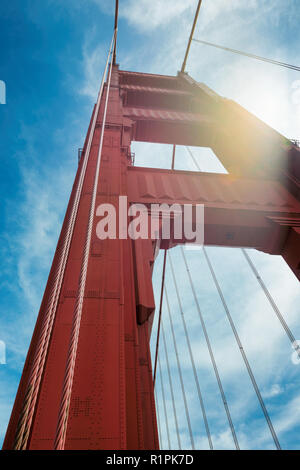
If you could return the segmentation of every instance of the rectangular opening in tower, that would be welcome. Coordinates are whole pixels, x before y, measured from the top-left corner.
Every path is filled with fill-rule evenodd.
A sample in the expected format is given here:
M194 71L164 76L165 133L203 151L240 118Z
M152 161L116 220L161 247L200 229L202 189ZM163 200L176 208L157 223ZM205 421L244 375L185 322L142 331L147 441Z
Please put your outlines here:
M217 173L224 174L229 173L222 164L211 148L207 147L188 147L179 145L176 146L175 159L175 170L192 171L199 171L209 173ZM170 169L172 164L173 146L169 144L139 142L134 141L131 146L131 150L135 155L135 166L153 168Z

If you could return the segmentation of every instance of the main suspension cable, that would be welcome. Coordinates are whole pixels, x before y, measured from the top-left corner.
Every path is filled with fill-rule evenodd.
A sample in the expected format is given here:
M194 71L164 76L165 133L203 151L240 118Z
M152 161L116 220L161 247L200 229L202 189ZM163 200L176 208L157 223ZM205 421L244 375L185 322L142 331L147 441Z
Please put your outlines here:
M199 0L197 6L192 26L185 54L181 69L182 74L183 73L185 72L186 64L190 50L191 42L193 38L194 33L198 18L200 9L203 0ZM174 169L175 163L175 156L176 144L173 144L172 167L170 168Z
M187 60L189 53L190 48L193 37L194 32L198 18L199 13L202 1L203 0L199 0L198 3L196 10L194 19L190 34L186 50L183 62L181 69L181 72L185 72L185 69Z
M180 247L181 251L188 276L191 288L194 298L199 317L206 342L210 357L213 367L220 392L229 424L234 442L237 450L239 450L239 445L238 441L234 427L229 409L224 390L222 384L218 369L213 352L208 334L203 316L200 308L192 278L185 254L181 245Z
M182 374L181 368L178 351L176 342L176 338L174 330L172 318L170 308L168 297L167 289L165 285L165 295L168 314L173 342L176 359L178 371L183 398L185 411L188 427L189 434L192 450L195 450L195 446L194 441L193 434L191 426L191 422L189 412L184 384Z
M248 372L250 378L258 399L260 403L262 410L268 425L275 444L277 449L279 450L281 449L280 444L272 423L256 381L250 365L240 339L233 320L226 302L222 291L209 257L207 253L206 249L203 245L203 251L211 274L218 292L225 311L232 330L238 345L241 354Z
M196 385L199 401L202 412L204 422L208 440L211 451L213 448L210 430L209 427L201 391L197 373L193 354L191 346L188 332L184 316L184 314L180 297L176 279L173 265L171 255L169 252L169 258L172 275L176 293L177 298L184 330L190 358L191 361L194 378Z
M118 20L119 4L119 0L116 0L115 3L115 18L114 29L116 32L114 45L113 56L113 65L116 65L116 58L117 40Z

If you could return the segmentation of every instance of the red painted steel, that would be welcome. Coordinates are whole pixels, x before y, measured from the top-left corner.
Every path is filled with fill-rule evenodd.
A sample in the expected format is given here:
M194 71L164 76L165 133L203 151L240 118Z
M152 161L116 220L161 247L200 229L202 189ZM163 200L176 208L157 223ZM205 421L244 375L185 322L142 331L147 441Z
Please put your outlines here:
M131 167L128 172L129 189L128 198L131 203L140 202L150 208L150 205L163 203L170 204L205 204L205 244L238 247L242 246L255 248L271 254L282 254L287 261L288 255L286 251L296 254L299 243L295 230L300 224L300 203L279 181L248 178L241 177L232 179L230 175L144 168L137 168ZM295 257L290 255L291 259L289 263L295 274L299 275L293 264L300 260L299 255ZM176 240L171 240L171 245L176 244ZM290 226L294 231L290 233Z
M205 204L205 244L253 247L269 253L281 254L300 279L300 166L299 149L289 141L235 103L221 97L183 72L174 77L123 71L114 66L104 136L96 204L112 202L118 210L119 195L128 195L128 205L134 202L144 203L148 208L151 203ZM97 215L93 224L86 283L67 423L65 449L157 449L158 445L149 340L155 305L151 280L153 264L160 241L120 239L98 240L96 233ZM45 368L34 389L37 400L31 412L33 417L28 430L27 449L53 449L69 346L74 308L78 295L78 285L91 202L104 108L105 91L102 98L78 206L78 211L53 320L53 326L45 353ZM211 147L229 171L227 175L132 167L130 148L132 140ZM4 443L4 450L13 448L28 383L32 374L34 358L41 338L63 248L68 225L76 199L88 140L85 144L64 222ZM179 242L173 239L161 243L161 248L168 248Z

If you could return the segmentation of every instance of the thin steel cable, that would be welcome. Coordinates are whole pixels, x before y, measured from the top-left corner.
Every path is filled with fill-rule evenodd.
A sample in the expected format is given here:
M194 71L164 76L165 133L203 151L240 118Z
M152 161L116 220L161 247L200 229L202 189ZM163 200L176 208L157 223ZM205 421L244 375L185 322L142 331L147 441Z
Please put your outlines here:
M30 431L32 419L35 409L36 401L43 370L44 369L46 353L47 353L54 322L58 299L60 294L63 276L65 270L67 255L69 251L70 242L74 227L75 218L77 213L78 206L77 201L77 195L81 192L82 186L80 179L76 188L76 192L72 207L71 212L67 220L67 228L65 232L62 245L58 251L58 262L56 272L51 285L52 285L49 296L49 300L44 315L44 319L36 348L31 371L23 403L23 407L19 419L16 431L14 446L14 450L22 450L26 449L28 438Z
M175 158L176 148L176 144L173 144L172 159L171 169L174 170L175 166Z
M156 374L157 368L158 352L159 348L160 332L161 323L162 311L163 300L164 286L165 277L166 261L166 253L167 251L165 249L164 254L163 267L162 274L161 289L160 302L159 315L158 322L157 335L156 346L155 355L154 368L153 381L153 385L155 388Z
M234 442L237 450L240 449L238 441L233 423L228 405L225 394L222 384L218 369L213 352L208 334L203 316L200 308L192 278L185 254L183 249L181 245L180 247L181 251L188 276L191 288L201 324L202 328L205 338L210 357L213 367L220 392L229 424Z
M219 283L216 276L212 265L206 250L203 245L203 251L210 271L222 303L231 327L239 348L241 354L248 372L250 378L258 399L260 403L262 410L268 425L275 444L277 449L280 450L281 448L280 444L269 415L257 384L253 373L240 339L236 329L228 307L223 294Z
M261 56L253 55L255 54L248 53L238 50L222 46L212 43L194 38L193 37L193 41L201 44L210 46L230 52L241 55L251 58L269 63L297 71L300 71L300 67L294 65L271 59L266 58Z
M185 147L193 161L193 162L196 167L198 171L202 172L202 170L198 163L197 162L193 154L188 146Z
M92 230L95 212L95 208L100 166L102 151L105 126L112 71L113 64L111 59L108 77L103 118L98 155L97 160L92 197L90 209L84 249L79 279L79 284L77 297L73 314L73 319L71 335L63 386L54 445L54 450L63 450L65 445L67 426L71 396L74 374L80 328L83 302L86 282L88 263L91 241ZM115 45L116 33L115 29L113 42Z
M183 398L185 411L188 427L189 435L191 443L192 450L195 450L195 446L194 441L193 434L191 426L191 422L187 402L184 384L182 374L180 362L178 352L176 341L176 337L174 331L173 323L170 308L168 297L167 289L165 285L165 295L166 301L169 320L171 328L171 331L173 342L177 365L180 382Z
M156 411L158 426L159 439L160 447L162 443L161 426L160 415L159 410L159 406L157 394L156 389L154 389L155 398L156 406Z
M181 443L179 430L178 423L175 401L173 387L173 383L170 371L169 359L168 354L166 341L164 329L163 325L163 321L161 322L161 326L163 341L164 349L166 360L168 375L169 383L171 394L172 403L174 418L176 430L178 445L179 449L181 449Z
M189 38L185 54L183 62L181 69L181 73L185 71L186 64L188 57L192 39L197 22L201 5L202 1L203 0L199 0L197 6L193 22Z
M168 445L168 449L171 449L170 437L169 428L168 416L166 406L165 394L164 387L163 375L162 374L160 358L158 356L158 362L160 378L161 388L162 396L163 400L163 404L165 419L167 435Z
M300 348L282 316L274 301L260 277L251 260L245 250L246 249L241 249L247 260L252 270L260 283L276 314L292 343L292 345L295 349L300 357ZM238 338L238 343L247 368L248 370L247 363L248 363L251 373L248 371L254 387L262 408L271 432L273 438L275 443L276 447L280 449L280 445L276 434L271 421L268 414L251 369L244 351L239 342L240 341L236 330L232 320L231 328L235 334L235 331ZM217 280L208 256L206 249L203 246L204 253L216 284L217 288L220 287ZM200 167L197 163L189 147L186 147L194 163L200 172L202 171ZM223 303L227 316L229 315L231 320L232 318L227 307L225 300L222 294L218 289L222 302L225 301L226 307Z
M26 392L15 435L14 446L14 450L22 450L26 449L27 444L31 428L32 420L35 410L40 383L44 368L55 317L58 302L61 290L63 278L78 210L79 203L86 171L87 164L89 159L91 145L94 133L98 111L103 90L105 76L108 63L108 59L107 61L102 80L92 123L89 135L88 142L75 193L74 199L67 222L61 248L58 252L58 263L51 290L37 346L35 350L35 354ZM110 50L112 49L113 39L112 40Z
M300 359L300 347L297 342L292 332L287 324L275 302L266 286L258 272L253 262L247 252L243 247L241 250L245 257L252 271L257 279L274 311L277 317L285 331L293 347L297 353Z
M177 298L181 314L181 317L183 325L190 358L198 395L198 397L202 413L206 431L210 449L214 449L213 448L212 440L207 418L203 399L197 374L195 365L194 358L190 342L187 328L185 320L181 301L178 288L172 260L170 252L168 256L169 257L170 265L174 284Z

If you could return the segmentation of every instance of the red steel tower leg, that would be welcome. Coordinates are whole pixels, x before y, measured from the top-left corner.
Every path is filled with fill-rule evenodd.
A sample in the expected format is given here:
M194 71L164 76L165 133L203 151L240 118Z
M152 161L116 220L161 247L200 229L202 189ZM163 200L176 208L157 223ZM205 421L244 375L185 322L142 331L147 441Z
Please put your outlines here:
M149 349L148 317L155 307L151 287L151 275L150 262L153 257L152 242L147 240L149 259L142 259L138 247L134 245L131 239L113 239L99 240L96 234L96 225L100 220L95 217L88 263L88 269L70 404L67 421L65 449L158 449L158 444L150 354ZM76 221L66 264L61 291L52 330L48 332L50 340L35 407L26 448L31 449L53 449L72 323L74 307L78 293L78 282L83 251L102 122L106 89L102 99L83 186ZM103 203L113 203L118 211L119 195L127 195L126 169L129 163L130 127L124 120L118 85L118 67L114 65L104 136L100 175L97 193L96 206ZM74 200L80 172L84 157L82 157L46 290L4 444L4 449L13 449L30 372L33 364L35 351L40 339L40 333L62 246L62 241ZM139 284L144 284L144 279L138 279L137 262L148 269L148 292ZM140 310L145 315L142 325L137 324L137 314Z

